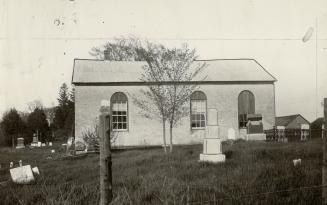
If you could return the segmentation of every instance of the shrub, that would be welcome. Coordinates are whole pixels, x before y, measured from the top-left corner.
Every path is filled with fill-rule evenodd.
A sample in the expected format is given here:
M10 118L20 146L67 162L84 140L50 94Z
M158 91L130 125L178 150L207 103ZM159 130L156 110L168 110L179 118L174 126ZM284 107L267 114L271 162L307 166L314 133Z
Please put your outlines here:
M87 130L83 132L82 136L84 141L87 145L88 150L100 151L99 150L99 146L100 146L99 142L100 140L98 132L98 127L96 126L95 125L93 129L87 129Z
M83 132L82 136L84 141L87 145L88 150L100 151L99 150L100 144L100 140L98 127L96 124L94 127ZM118 135L117 132L111 132L111 137L110 139L112 145L115 141Z

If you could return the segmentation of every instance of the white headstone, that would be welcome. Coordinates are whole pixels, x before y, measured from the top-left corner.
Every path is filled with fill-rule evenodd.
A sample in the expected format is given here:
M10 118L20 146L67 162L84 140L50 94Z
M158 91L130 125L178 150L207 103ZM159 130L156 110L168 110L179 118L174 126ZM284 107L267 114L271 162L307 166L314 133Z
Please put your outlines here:
M216 138L212 138L210 139L205 139L204 142L203 147L204 149L203 154L221 154L221 140Z
M17 138L17 144L16 148L19 149L20 148L24 148L25 147L24 142L24 138Z
M22 160L19 160L19 165L21 168L22 164Z
M32 172L37 175L41 175L40 174L38 167L34 167L33 169L32 167Z
M40 142L38 142L37 146L40 147L41 147L42 143Z
M228 139L231 140L235 140L235 130L233 128L229 128L228 131Z
M218 113L216 109L208 109L208 113L206 131L206 135L203 144L203 152L200 156L200 161L210 162L215 163L220 162L224 162L225 160L225 155L221 153L221 141L219 138L218 114Z
M49 142L49 146L52 146L52 142Z
M11 177L13 182L20 184L27 184L35 180L32 170L30 165L25 165L27 166L23 166L11 169L10 170Z
M67 144L67 149L70 149L74 142L72 141L74 141L73 137L69 137L67 140L66 146Z

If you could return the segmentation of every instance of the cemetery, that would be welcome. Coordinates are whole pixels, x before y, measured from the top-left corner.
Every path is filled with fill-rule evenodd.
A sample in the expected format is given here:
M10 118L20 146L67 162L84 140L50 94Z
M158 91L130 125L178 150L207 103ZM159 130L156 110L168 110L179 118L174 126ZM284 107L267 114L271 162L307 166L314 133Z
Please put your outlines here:
M205 201L227 204L239 203L244 204L300 204L304 199L310 201L314 204L320 204L321 196L321 189L303 189L299 187L309 187L321 183L321 139L315 139L305 143L297 142L287 143L237 140L232 144L225 142L221 143L221 153L213 153L219 156L225 155L225 162L216 164L199 161L199 156L208 153L211 149L204 150L203 145L176 146L174 153L165 156L161 147L146 149L133 149L122 151L112 151L113 190L113 204L159 204L164 203L175 204L209 204ZM6 204L74 204L97 204L99 199L99 154L89 154L81 158L62 158L67 152L66 148L60 143L54 143L52 147L48 147L33 149L17 149L13 152L7 149L0 149L1 156L0 181L10 178L9 167L11 161L14 168L20 167L18 160L22 160L22 167L29 165L33 168L38 166L39 175L31 185L18 185L11 183L4 185L0 184L0 201ZM276 193L257 195L252 194L272 192L286 189L294 189L295 191L284 193ZM219 137L206 140L219 141ZM51 153L52 148L57 152ZM36 176L32 170L34 178Z

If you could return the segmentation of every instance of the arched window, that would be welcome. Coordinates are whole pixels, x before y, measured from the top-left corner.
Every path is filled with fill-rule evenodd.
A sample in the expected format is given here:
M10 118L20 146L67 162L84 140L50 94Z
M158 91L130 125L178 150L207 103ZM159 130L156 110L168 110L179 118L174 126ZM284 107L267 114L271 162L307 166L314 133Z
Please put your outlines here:
M240 93L238 97L238 105L239 123L239 127L242 128L246 128L247 120L247 114L255 114L255 98L252 92L245 90Z
M192 129L196 129L205 128L206 124L206 104L207 100L206 96L203 92L199 91L194 91L196 92L193 92L190 99L191 103L191 127Z
M112 127L114 131L127 130L128 126L128 101L127 97L124 93L120 92L117 92L112 95L110 100L112 115Z

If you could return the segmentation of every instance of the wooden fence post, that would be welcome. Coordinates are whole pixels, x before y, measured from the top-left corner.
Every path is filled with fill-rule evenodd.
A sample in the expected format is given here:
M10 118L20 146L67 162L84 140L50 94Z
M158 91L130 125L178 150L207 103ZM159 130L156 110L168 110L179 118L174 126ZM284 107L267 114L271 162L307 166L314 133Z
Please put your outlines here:
M325 131L324 135L323 140L323 152L322 175L322 204L327 204L327 186L326 188L327 182L327 140L326 131ZM325 98L324 101L324 118L325 130L326 130L327 126L327 98Z
M99 126L100 148L100 205L109 205L112 200L113 196L112 191L112 169L110 139L110 107L108 106L101 106L99 120Z

